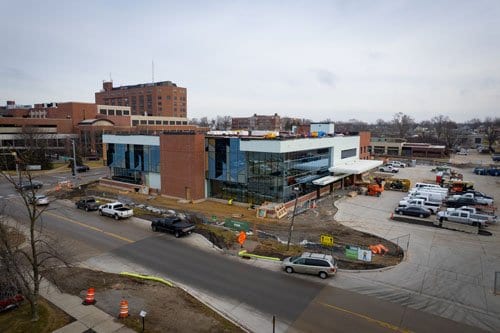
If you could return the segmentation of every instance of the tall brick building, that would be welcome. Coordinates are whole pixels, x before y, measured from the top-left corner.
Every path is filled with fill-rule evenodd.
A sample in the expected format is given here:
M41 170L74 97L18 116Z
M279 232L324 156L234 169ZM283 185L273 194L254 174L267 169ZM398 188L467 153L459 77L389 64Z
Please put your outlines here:
M113 82L109 81L103 83L103 89L99 92L95 92L95 100L96 104L105 105L126 106L130 106L132 115L164 116L165 117L178 117L187 118L187 88L178 87L174 82L166 81L116 87L113 87Z

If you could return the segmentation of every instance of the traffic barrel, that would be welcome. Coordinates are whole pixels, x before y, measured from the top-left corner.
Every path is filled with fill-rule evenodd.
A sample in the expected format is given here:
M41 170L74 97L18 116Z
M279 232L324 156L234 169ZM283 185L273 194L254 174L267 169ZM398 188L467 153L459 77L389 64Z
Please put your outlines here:
M83 305L92 305L96 303L95 296L95 290L92 286L91 288L88 288L86 297L84 301L83 300Z
M128 317L129 315L128 310L129 312L128 301L126 300L122 300L120 303L120 310L119 317L120 319Z

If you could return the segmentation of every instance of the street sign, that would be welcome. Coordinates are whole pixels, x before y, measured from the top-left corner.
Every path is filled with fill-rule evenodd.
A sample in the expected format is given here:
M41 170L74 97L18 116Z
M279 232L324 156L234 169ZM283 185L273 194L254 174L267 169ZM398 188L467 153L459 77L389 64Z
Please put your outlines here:
M345 249L345 254L346 258L351 259L357 260L358 258L358 247L352 246L347 245Z
M143 317L145 317L147 314L147 312L143 310L140 311L140 316Z
M325 234L322 234L320 237L320 242L322 245L329 246L333 246L334 244L334 240L333 236Z

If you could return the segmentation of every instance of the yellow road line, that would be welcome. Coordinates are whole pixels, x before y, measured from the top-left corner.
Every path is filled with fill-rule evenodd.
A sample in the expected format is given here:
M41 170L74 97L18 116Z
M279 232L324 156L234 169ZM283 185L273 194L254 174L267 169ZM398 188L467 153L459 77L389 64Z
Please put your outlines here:
M362 314L345 309L337 306L320 302L317 302L321 305L332 308L338 311L344 312L352 315L366 320L397 332L406 333L411 333L412 331L408 329L403 329L395 325L382 321L372 318Z
M85 228L100 232L111 237L130 243L134 243L134 241L116 234L102 230L102 229L85 224L70 218L60 215L47 211L45 211L44 214L51 215L58 218L63 219L71 223L76 224Z

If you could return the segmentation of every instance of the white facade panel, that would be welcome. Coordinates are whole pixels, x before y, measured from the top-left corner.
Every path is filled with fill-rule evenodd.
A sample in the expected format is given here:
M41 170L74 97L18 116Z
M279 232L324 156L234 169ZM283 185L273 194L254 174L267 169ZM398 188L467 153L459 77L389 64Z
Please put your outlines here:
M150 188L157 189L161 189L161 175L158 173L149 172L147 175L147 184Z
M354 137L335 137L313 138L308 138L285 140L278 140L274 139L270 140L240 140L240 150L243 151L277 153L283 153L308 150L315 149L330 148L344 141L345 138L357 138L358 146L357 145L359 151L359 136Z
M103 143L120 144L133 144L151 146L160 146L160 140L159 136L135 135L113 135L103 134Z
M347 136L343 137L334 137L336 140L333 146L333 166L335 166L351 162L359 159L360 140L359 136ZM356 155L354 156L342 159L341 154L342 150L355 149L356 149Z

